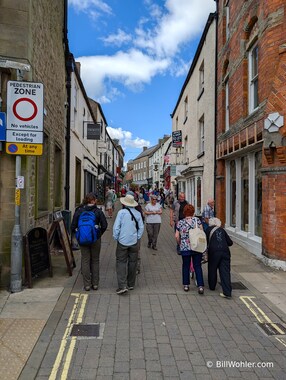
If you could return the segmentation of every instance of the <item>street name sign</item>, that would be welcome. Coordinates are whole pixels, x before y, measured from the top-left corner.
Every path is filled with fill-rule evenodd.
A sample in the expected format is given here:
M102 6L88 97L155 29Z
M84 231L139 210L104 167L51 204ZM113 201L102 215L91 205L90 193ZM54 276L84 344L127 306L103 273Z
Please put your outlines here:
M7 127L6 138L7 142L6 147L6 151L8 154L33 155L42 155L42 146L40 149L37 145L42 145L43 141L43 118L44 114L43 99L43 84L41 83L14 81L8 81L7 88Z

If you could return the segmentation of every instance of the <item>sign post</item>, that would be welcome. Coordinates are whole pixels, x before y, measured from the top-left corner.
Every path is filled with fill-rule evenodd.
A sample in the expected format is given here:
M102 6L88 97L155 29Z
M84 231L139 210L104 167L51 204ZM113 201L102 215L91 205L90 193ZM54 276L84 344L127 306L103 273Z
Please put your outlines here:
M20 217L21 195L20 190L24 185L23 177L21 175L21 155L42 155L43 131L43 84L39 83L25 82L21 81L22 77L22 70L18 70L17 75L18 81L8 81L7 86L7 108L6 153L16 155L15 182L15 224L12 232L11 245L11 278L10 289L12 293L22 291L22 235L20 223Z

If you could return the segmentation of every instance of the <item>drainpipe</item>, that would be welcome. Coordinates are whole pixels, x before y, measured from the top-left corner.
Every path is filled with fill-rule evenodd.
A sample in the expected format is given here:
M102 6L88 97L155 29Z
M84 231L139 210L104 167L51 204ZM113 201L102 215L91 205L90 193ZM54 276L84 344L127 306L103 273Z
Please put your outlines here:
M65 105L66 109L66 135L65 137L66 141L66 145L65 176L65 209L69 211L70 201L70 147L71 131L70 120L71 98L71 73L73 70L73 57L69 50L69 45L67 36L68 32L67 26L68 12L68 0L64 0L64 29L63 33L64 35L65 55L66 77L66 83L67 101Z
M216 7L215 20L216 24L215 39L215 104L214 106L215 110L214 114L215 118L214 128L215 132L214 141L214 199L216 199L216 181L217 167L216 158L217 138L217 92L218 94L217 86L218 74L217 76L218 48L218 21L219 9L218 0L214 0L216 1Z

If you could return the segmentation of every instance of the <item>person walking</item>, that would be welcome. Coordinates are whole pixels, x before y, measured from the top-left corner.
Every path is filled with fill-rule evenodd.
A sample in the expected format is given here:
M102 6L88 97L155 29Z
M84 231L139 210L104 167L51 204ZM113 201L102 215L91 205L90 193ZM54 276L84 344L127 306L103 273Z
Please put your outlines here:
M112 218L113 214L113 206L114 194L113 190L109 187L106 188L105 199L105 209L107 213L107 217L110 218Z
M99 281L99 267L101 244L101 238L107 228L107 222L104 213L97 206L97 195L94 193L88 193L85 197L81 205L75 211L71 225L71 229L72 233L78 236L81 253L81 271L83 278L84 290L89 291L92 287L93 291L98 289ZM81 229L84 229L86 242L81 241L80 236ZM87 221L85 225L82 221L84 216ZM91 239L89 244L84 244L88 242L88 239ZM91 234L92 237L88 236Z
M148 238L148 248L152 248L155 251L157 251L157 239L159 234L161 223L162 208L161 206L157 201L157 196L155 195L151 195L150 200L151 198L151 202L146 205L144 213L145 213L146 217L146 227Z
M116 267L118 286L116 293L120 295L128 292L128 290L133 290L135 285L138 253L138 240L140 240L144 231L144 226L140 212L134 209L138 204L134 199L134 197L130 194L126 194L126 196L119 199L123 207L117 214L113 228L113 238L117 241L116 256Z
M202 214L202 222L205 233L207 229L209 224L209 220L210 218L214 218L214 206L215 202L212 198L207 201L207 205L205 206L203 211Z
M161 188L160 191L160 198L161 196L160 200L160 204L164 210L165 208L165 198L166 200L165 194L163 188Z
M209 218L209 227L207 228L206 233L208 244L208 282L210 290L215 290L217 282L217 271L219 271L222 289L223 292L219 295L225 298L231 298L232 290L231 281L230 266L231 256L229 246L233 246L233 242L225 230L221 227L221 223L220 219L216 218Z
M196 277L197 285L199 294L204 294L204 284L202 268L201 262L202 260L202 254L194 251L191 249L189 235L189 230L197 226L202 229L201 220L193 215L195 210L193 205L189 204L184 207L183 214L184 218L177 222L175 237L180 247L180 253L182 257L182 277L183 287L184 291L189 291L190 281L190 268L191 258L193 261L193 265Z
M184 192L180 192L178 195L178 200L174 201L170 209L170 224L172 228L173 226L175 233L176 231L176 226L179 220L181 220L185 217L184 216L183 212L184 208L188 203L185 198L185 194ZM177 252L179 255L180 251L180 248L178 244L177 245Z

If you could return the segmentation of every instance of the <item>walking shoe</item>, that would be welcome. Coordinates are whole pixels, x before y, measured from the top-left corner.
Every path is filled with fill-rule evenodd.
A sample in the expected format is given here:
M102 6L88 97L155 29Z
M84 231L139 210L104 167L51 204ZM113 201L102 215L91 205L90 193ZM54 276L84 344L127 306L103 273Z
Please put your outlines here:
M132 286L128 286L128 288L127 286L128 290L133 290L135 288Z
M90 286L85 286L84 289L86 291L90 291Z
M201 295L205 294L204 293L204 288L203 287L199 287L198 289L198 293Z
M151 243L148 243L148 248L151 248Z
M152 246L152 249L157 251L158 250L156 246Z
M94 290L98 290L98 286L96 285L92 285L92 289Z
M126 288L118 288L116 291L117 294L120 295L128 292L128 289Z
M189 290L189 286L184 286L184 291L188 292Z
M218 294L222 297L227 299L231 299L231 296L226 296L226 295L222 293Z

